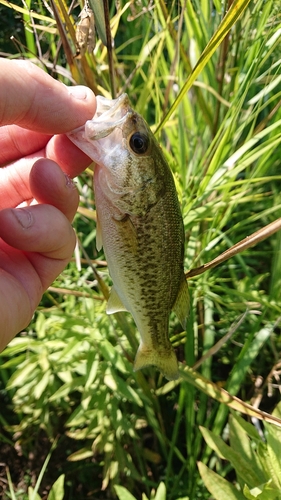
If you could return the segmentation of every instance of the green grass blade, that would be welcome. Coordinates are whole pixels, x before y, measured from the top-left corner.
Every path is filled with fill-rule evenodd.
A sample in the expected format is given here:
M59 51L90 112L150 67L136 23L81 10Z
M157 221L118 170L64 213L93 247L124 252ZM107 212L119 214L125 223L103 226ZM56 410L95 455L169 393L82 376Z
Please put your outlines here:
M162 129L177 107L198 76L209 61L216 50L232 27L247 7L250 1L251 0L234 0L226 15L223 19L219 27L205 48L192 72L186 81L173 104L156 129L155 133L158 133Z

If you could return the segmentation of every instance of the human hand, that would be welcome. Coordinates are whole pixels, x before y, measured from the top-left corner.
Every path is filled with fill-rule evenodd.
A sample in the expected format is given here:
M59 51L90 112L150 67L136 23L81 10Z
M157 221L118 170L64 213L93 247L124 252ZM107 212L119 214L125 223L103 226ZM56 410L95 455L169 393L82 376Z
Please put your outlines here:
M27 326L44 292L64 268L71 258L75 244L75 236L71 223L77 209L79 198L78 193L70 178L82 172L91 161L69 141L63 134L83 124L94 115L96 105L94 94L86 87L66 87L29 62L0 59L0 167L0 237L0 352L14 336L14 335Z

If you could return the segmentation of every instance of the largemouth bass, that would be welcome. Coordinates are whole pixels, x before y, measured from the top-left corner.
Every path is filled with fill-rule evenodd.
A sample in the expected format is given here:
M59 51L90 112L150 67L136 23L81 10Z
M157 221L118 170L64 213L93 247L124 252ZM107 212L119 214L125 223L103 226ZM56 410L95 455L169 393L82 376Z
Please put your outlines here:
M126 310L132 314L140 334L141 339L134 363L134 371L150 365L155 365L167 379L176 379L178 375L178 365L176 355L169 339L169 315L174 309L184 329L188 310L189 296L183 267L184 253L184 231L182 217L172 174L164 156L145 120L132 109L127 95L123 94L118 99L112 100L97 96L97 110L94 118L81 127L68 134L69 139L95 162L94 181L95 200L97 215L97 246L98 250L103 246L113 284L107 306L107 314Z

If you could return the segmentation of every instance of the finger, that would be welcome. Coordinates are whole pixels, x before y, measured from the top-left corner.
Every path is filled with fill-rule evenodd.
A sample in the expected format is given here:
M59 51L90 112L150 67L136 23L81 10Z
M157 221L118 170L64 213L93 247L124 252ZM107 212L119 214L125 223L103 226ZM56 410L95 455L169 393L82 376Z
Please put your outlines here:
M30 190L29 181L29 175L35 159L21 159L12 166L0 168L0 210L9 207L15 207L24 201L32 199L32 194Z
M0 210L9 207L15 207L27 200L31 200L33 196L30 187L29 178L31 170L35 162L43 157L47 153L43 150L27 158L23 158L4 168L0 168ZM62 164L62 168L67 175L74 177L83 171L89 164L92 161L70 142L66 136L56 136L64 138L67 146L65 149L63 140L57 142L55 147L50 149L52 158L56 162ZM46 180L46 187L48 184L48 180Z
M68 220L59 210L49 205L36 205L25 209L7 210L0 211L0 250L1 258L0 281L0 316L1 320L0 337L0 352L14 335L29 323L43 293L54 280L62 271L70 260L75 244L75 235ZM26 253L17 249L25 249Z
M59 210L49 205L35 205L35 206L18 209L6 209L0 212L0 246L1 260L0 285L3 272L11 275L23 288L27 294L31 305L29 310L35 310L43 293L63 270L71 258L76 241L75 234L68 220Z
M16 124L22 127L47 134L63 133L71 130L83 124L94 115L96 106L95 96L89 88L80 86L74 87L68 87L55 80L29 61L20 61L0 59L0 86L1 90L0 111L0 125Z
M0 269L0 315L1 319L0 340L0 353L17 333L28 325L31 320L34 311L33 304L31 304L29 296L21 282L8 272ZM33 282L33 286L40 285L38 277L35 281L28 279ZM36 306L37 306L40 300L39 294Z
M50 205L36 205L27 207L14 209L5 209L0 212L0 236L4 242L16 249L26 252L40 253L42 257L48 257L48 259L65 260L70 258L74 249L75 243L75 235L70 223L62 212ZM44 273L42 268L39 274ZM32 259L31 255L28 260Z
M34 132L15 125L9 125L0 127L0 142L1 146L0 151L0 165L4 165L8 163L27 156L44 148L50 139L50 135Z
M54 161L47 159L39 159L34 165L31 170L29 179L32 196L38 201L38 203L51 205L57 208L67 217L70 222L72 221L77 210L79 201L79 195L76 187L70 177L66 175Z
M59 164L63 171L67 173L71 178L75 177L84 171L93 161L80 150L64 135L56 135L49 141L46 147L46 156L54 161Z
M37 158L41 150L41 156L45 156L57 162L62 168L66 172L72 177L76 176L84 170L92 161L63 134L52 136L35 132L13 125L0 127L0 166L37 153Z

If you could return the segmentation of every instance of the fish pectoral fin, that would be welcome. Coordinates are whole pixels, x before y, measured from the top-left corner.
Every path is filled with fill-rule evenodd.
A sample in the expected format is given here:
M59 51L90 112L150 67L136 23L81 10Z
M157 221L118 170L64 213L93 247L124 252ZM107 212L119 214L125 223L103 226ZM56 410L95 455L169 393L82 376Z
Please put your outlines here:
M102 235L100 221L99 222L98 211L96 214L96 245L97 251L100 251L103 245L102 239Z
M126 307L125 307L120 298L117 292L114 287L115 286L112 286L109 298L107 303L106 312L108 314L113 314L117 312L123 311L127 311Z
M183 274L183 277L179 290L176 300L172 308L173 312L174 311L178 318L183 328L186 329L186 322L189 311L190 305L190 299L187 282L185 277Z
M138 251L138 237L136 228L132 219L129 215L125 214L124 213L122 217L118 218L114 217L115 222L126 239L126 243L130 249L130 252L136 255Z
M155 348L151 346L147 347L142 342L139 347L135 358L134 365L134 371L136 371L151 365L156 367L168 380L174 380L179 377L178 364L177 358L172 345L164 347Z

